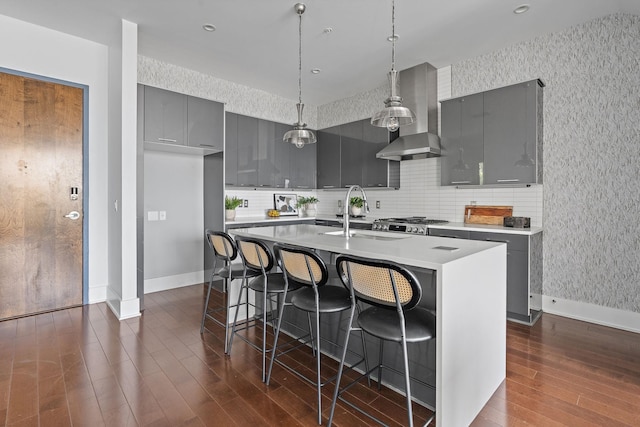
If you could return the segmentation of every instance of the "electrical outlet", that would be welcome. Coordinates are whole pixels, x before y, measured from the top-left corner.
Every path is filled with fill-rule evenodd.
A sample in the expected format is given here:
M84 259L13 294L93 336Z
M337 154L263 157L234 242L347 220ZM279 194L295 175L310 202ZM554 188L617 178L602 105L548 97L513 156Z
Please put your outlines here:
M165 221L166 219L166 211L159 211L159 220L161 221Z
M248 199L244 199L243 204L244 207L247 208L248 208L249 204L248 201L249 203Z
M380 201L378 200L375 205L376 207L376 209L380 209Z

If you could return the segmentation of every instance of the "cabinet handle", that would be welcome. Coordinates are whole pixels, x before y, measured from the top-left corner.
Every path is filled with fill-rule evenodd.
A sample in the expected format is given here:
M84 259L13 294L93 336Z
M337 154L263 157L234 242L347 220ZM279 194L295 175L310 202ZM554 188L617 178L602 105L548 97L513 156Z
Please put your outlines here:
M268 187L271 185L267 184L261 184L258 186L263 187Z
M336 186L330 185L323 185L323 188L336 188Z
M497 182L519 182L519 179L498 179Z
M485 241L493 242L504 243L510 243L510 241L508 240L504 240L492 239L486 238Z
M215 146L210 144L199 144L199 146L206 147L216 148L215 147Z
M458 236L452 235L438 234L433 236L438 237L455 238L461 238Z
M158 138L158 141L165 142L169 142L176 143L177 141L176 139L162 138Z
M453 181L450 183L455 184L467 184L471 182L472 181Z

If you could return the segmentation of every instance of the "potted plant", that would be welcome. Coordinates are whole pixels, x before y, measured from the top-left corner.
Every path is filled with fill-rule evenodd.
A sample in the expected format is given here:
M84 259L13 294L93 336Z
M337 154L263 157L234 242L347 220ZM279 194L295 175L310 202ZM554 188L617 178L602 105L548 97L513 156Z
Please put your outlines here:
M231 197L225 195L225 216L226 220L231 221L235 219L236 212L235 211L236 208L242 205L243 201L239 198L235 196Z
M307 197L302 196L298 197L297 206L299 210L303 216L313 217L316 215L317 209L316 205L319 201L315 196L311 196Z
M364 206L364 199L356 196L357 197L351 197L350 200L350 207L351 215L356 216L357 216L361 215L363 204Z

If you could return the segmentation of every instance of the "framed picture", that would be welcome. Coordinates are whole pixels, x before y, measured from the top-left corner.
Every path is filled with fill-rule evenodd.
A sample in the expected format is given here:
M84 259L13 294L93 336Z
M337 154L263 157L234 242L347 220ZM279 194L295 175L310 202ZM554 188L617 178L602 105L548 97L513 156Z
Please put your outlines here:
M293 194L274 194L274 209L278 210L281 216L284 215L298 215L297 204L297 195Z

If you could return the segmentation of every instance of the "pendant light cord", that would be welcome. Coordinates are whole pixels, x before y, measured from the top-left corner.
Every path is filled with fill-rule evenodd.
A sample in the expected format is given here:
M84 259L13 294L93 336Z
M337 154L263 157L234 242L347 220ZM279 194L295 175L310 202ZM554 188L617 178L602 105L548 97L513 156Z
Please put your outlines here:
M396 38L395 31L395 0L392 0L392 33L391 37L392 41L392 71L396 70L395 69L395 42Z
M301 93L301 70L302 42L301 40L302 36L302 13L299 13L299 77L298 81L299 85L299 103L302 104Z

